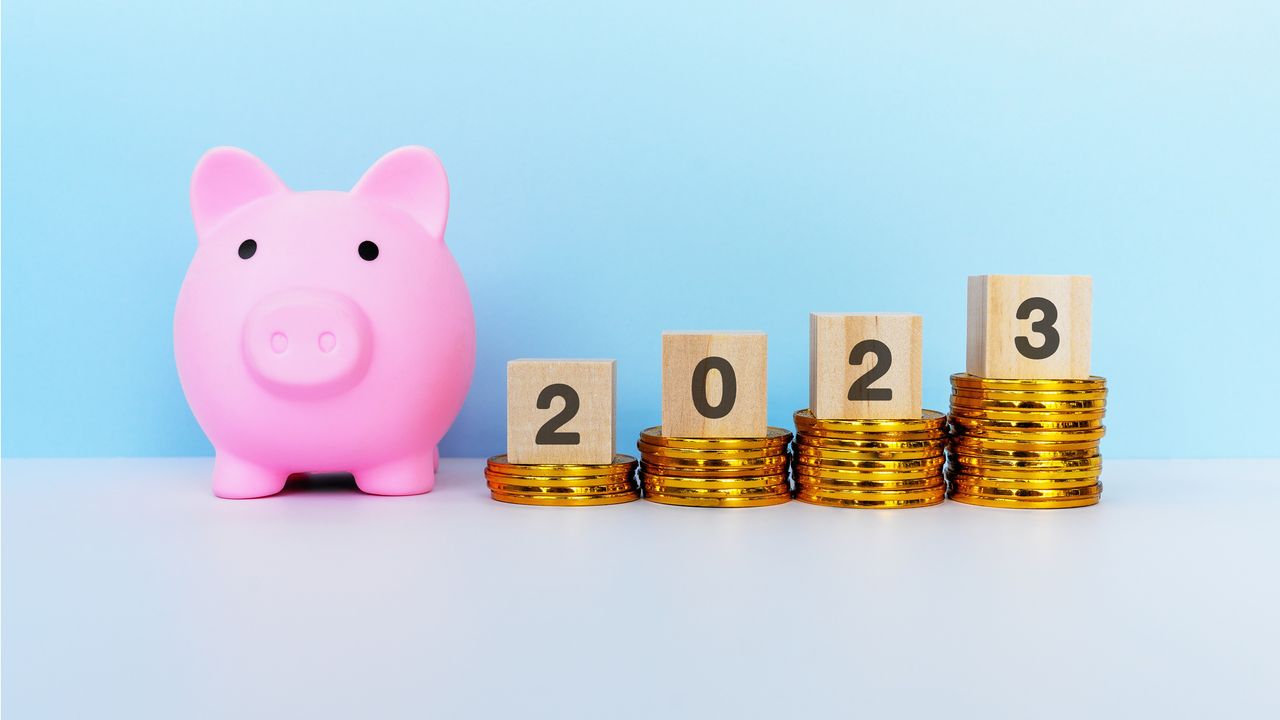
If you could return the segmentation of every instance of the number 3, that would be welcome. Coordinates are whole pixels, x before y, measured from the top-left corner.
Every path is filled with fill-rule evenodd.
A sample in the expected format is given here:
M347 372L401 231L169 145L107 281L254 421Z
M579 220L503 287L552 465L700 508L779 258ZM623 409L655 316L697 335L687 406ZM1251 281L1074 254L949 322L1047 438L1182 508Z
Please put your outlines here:
M580 434L576 432L561 432L560 428L576 416L580 408L579 394L571 386L561 383L555 383L544 388L537 398L536 405L538 409L549 409L553 398L559 397L565 400L564 408L545 423L538 431L535 437L535 443L539 445L576 445L580 443Z
M1056 352L1060 344L1060 336L1054 325L1058 317L1058 311L1053 302L1043 297L1031 297L1022 302L1015 313L1018 320L1029 320L1032 311L1039 310L1043 317L1031 324L1031 330L1044 338L1043 343L1038 346L1032 346L1028 338L1022 335L1015 337L1015 346L1019 353L1030 359L1041 360L1048 358Z

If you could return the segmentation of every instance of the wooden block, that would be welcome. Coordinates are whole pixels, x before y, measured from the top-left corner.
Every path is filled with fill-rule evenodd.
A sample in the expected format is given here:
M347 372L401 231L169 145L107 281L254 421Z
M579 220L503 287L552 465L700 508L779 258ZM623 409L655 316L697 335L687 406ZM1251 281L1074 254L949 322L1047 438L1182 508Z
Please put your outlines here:
M662 430L664 435L676 437L764 437L767 433L767 335L762 332L664 332L662 336L663 359Z
M615 454L616 404L616 360L549 360L519 359L508 362L507 385L508 403L507 446L508 461L519 464L555 463L598 464L611 463Z
M922 408L922 316L902 313L810 313L810 409L815 417L829 419L893 419L920 418Z
M968 296L967 372L983 377L1027 379L1086 379L1090 374L1092 280L1087 276L1034 276L990 275L968 277Z

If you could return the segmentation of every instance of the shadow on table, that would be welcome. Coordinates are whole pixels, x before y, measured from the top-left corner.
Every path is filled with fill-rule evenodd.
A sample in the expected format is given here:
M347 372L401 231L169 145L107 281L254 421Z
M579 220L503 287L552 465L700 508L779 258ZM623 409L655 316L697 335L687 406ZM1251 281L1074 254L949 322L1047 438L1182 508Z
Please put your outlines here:
M289 476L284 489L278 495L286 495L298 493L347 493L362 494L355 482L354 476L350 473L297 473Z

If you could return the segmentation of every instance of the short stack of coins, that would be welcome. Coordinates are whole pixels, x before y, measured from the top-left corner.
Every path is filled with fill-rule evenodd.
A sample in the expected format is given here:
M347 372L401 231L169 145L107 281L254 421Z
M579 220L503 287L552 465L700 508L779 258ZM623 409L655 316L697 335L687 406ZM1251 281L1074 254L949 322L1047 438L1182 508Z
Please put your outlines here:
M926 409L919 419L891 420L867 419L817 419L806 409L794 413L796 428L794 471L797 499L812 504L841 507L886 509L930 506L941 503L945 495L943 468L947 436L945 428L946 415Z
M1031 508L1061 508L1093 505L1099 501L1102 489L1099 442L1104 433L1106 386L1103 377L1068 380L1040 379L994 379L965 374L952 375L950 461L947 468L951 499L970 504L994 507Z
M643 430L637 445L641 455L640 474L646 500L671 505L714 507L749 507L781 504L791 499L788 444L793 436L783 428L770 427L764 438L686 438L663 436L660 426Z
M640 498L640 491L635 475L637 464L635 457L617 453L612 464L511 464L505 454L489 458L484 472L493 500L525 505L564 506L607 505L629 502Z

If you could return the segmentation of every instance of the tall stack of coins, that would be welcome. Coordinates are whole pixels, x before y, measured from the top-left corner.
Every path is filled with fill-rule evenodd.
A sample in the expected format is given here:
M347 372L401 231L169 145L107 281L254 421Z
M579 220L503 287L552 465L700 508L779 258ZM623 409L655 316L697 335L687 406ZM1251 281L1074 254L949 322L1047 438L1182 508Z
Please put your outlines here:
M945 415L926 409L919 419L895 420L863 419L817 419L806 408L793 414L797 429L794 469L797 499L813 504L842 507L867 508L902 508L935 505L943 501L945 493L943 470L946 442Z
M646 499L663 504L691 506L726 507L748 507L780 504L791 499L788 471L789 458L788 449L791 433L781 428L770 427L765 438L684 438L664 436L659 426L643 430L637 445L641 455L640 475Z
M975 505L1022 508L1059 508L1092 505L1099 501L1102 488L1099 442L1104 433L1105 379L1097 376L1078 380L992 379L956 373L952 380L951 412L952 438L948 473L951 499Z
M507 461L507 456L503 454L489 458L484 473L493 499L504 502L529 505L562 506L605 505L629 502L640 498L639 488L635 475L637 463L635 458L621 454L615 455L612 464L512 464Z

